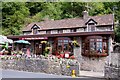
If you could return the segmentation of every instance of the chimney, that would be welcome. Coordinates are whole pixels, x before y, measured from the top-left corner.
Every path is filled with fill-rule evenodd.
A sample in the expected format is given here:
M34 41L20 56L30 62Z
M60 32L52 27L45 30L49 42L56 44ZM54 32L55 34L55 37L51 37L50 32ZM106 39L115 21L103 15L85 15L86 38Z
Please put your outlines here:
M83 18L85 21L88 17L89 16L87 11L85 11L87 10L83 11L82 15L83 13Z
M42 19L45 21L49 21L51 19L47 18Z

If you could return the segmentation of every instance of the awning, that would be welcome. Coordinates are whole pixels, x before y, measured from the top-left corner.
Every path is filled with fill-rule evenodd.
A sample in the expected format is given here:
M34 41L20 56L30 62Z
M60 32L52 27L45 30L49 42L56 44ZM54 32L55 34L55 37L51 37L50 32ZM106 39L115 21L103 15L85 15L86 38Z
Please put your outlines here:
M13 40L12 39L8 39L6 36L0 35L0 44L11 43L13 43Z

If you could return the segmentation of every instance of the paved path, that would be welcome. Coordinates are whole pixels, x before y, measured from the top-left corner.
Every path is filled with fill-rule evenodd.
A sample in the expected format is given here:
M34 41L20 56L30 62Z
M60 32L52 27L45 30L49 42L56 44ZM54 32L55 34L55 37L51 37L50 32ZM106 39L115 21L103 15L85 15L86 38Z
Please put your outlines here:
M80 71L80 76L89 77L90 77L103 78L104 78L104 73L103 72L99 72L87 71Z
M23 71L9 70L2 70L2 78L73 78L70 76L57 75L51 74L41 73L27 72ZM83 72L80 77L77 77L78 79L83 80L105 80L100 78L99 76L99 79L96 75L96 77L94 77L91 75L84 76L84 74L89 74L87 72Z

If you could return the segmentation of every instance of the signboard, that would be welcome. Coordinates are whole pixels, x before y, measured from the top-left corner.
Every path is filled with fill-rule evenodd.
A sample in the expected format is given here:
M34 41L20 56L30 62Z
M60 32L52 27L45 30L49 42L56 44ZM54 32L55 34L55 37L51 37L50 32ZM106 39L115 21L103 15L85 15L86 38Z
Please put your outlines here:
M36 37L32 38L22 38L22 40L38 40L49 39L46 37Z
M69 53L65 53L65 58L69 58Z

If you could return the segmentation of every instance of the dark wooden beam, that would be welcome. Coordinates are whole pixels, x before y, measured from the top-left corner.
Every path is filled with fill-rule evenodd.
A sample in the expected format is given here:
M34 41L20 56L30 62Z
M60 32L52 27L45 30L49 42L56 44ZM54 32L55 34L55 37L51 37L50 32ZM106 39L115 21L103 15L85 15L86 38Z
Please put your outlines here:
M114 31L98 31L100 32L96 31L98 32L78 32L68 33L54 34L43 34L29 35L11 35L7 36L8 38L13 39L26 38L30 38L43 37L61 37L74 36L82 36L89 35L87 36L94 35L114 35Z

